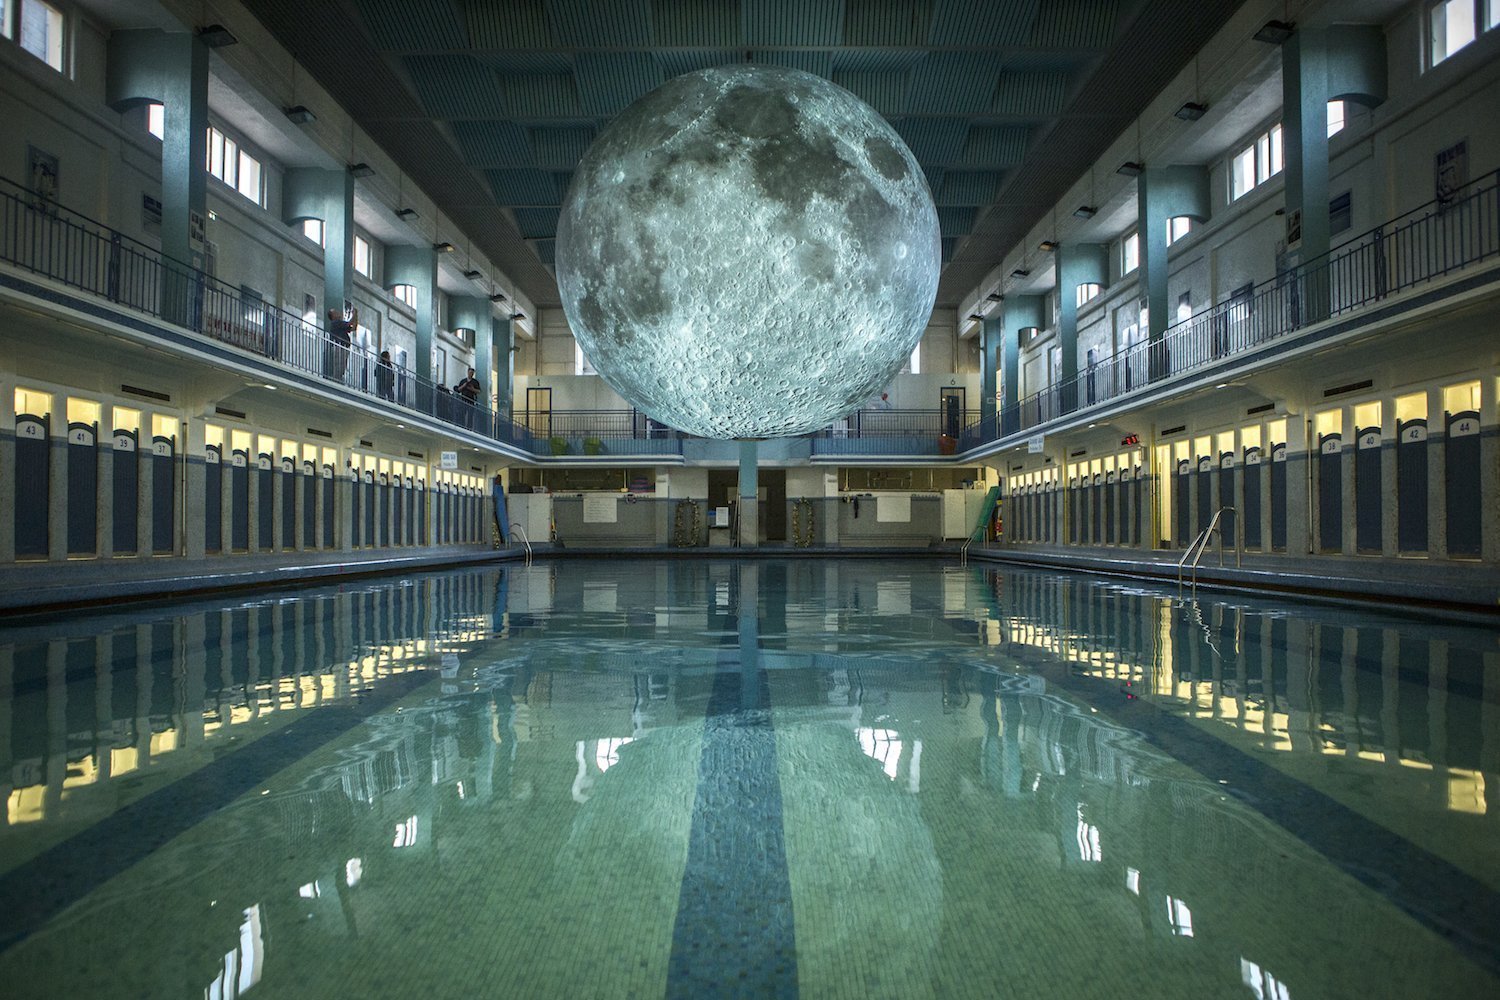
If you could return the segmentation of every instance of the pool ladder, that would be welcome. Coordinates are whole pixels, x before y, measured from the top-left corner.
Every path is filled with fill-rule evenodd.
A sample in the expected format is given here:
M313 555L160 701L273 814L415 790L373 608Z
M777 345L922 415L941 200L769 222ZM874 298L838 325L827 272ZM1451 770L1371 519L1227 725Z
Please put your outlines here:
M1184 571L1190 561L1192 574L1191 583L1196 589L1196 576L1198 565L1211 538L1217 533L1218 537L1219 566L1223 567L1224 539L1220 523L1222 515L1227 512L1234 512L1234 507L1221 507L1213 516L1208 526L1195 537L1178 564L1178 584L1182 584ZM1233 542L1237 567L1241 566L1241 549L1237 537Z
M532 566L533 556L532 548L523 525L516 521L512 521L509 526L512 531L518 532L523 542L525 550L525 566Z

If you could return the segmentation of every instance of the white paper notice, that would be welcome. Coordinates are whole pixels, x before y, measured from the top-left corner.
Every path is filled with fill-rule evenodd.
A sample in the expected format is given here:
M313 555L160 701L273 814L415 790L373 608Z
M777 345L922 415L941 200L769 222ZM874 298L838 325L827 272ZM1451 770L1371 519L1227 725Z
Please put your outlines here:
M610 495L586 495L583 501L583 523L617 523L617 511L618 497Z
M911 519L911 496L904 494L896 495L878 495L877 500L877 522L883 522L909 523Z

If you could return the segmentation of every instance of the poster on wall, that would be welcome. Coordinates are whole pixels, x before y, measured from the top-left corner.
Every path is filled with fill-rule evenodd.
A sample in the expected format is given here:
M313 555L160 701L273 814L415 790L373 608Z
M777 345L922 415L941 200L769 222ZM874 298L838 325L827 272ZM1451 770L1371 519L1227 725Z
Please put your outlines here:
M609 524L616 523L618 519L617 497L612 495L589 495L584 497L583 504L583 523Z
M32 194L32 205L37 211L56 213L59 190L59 162L56 156L28 144L28 178L29 188Z
M1468 181L1468 168L1467 143L1465 139L1435 154L1435 195L1438 202L1444 204L1453 200Z

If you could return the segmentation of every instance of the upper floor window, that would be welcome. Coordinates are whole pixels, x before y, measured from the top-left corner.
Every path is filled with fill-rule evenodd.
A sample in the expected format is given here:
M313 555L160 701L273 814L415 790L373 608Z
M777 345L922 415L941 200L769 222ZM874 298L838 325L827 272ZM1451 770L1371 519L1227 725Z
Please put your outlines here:
M1327 107L1327 136L1330 138L1344 129L1347 123L1347 109L1344 100L1329 101Z
M1166 242L1169 247L1186 236L1191 231L1192 219L1188 216L1171 217L1167 222L1167 229Z
M582 348L581 344L575 341L575 374L580 376L585 375L593 375L598 374L596 370Z
M259 160L242 150L235 141L210 125L208 131L207 168L209 173L237 191L243 196L259 205L263 204L262 166Z
M55 70L64 73L66 24L62 10L43 0L22 0L18 5L11 0L0 0L0 24L6 37L16 37L23 49L45 62ZM11 20L19 15L19 24L13 24Z
M394 298L412 308L416 308L416 291L415 286L408 284L396 284L391 290Z
M164 117L164 105L154 102L148 105L147 114L147 129L149 133L158 139L164 139L165 130Z
M1127 274L1137 269L1140 263L1140 249L1138 232L1131 232L1122 242L1122 274Z
M367 278L372 277L371 251L369 242L355 234L353 241L353 262L355 271Z
M1236 200L1283 169L1283 138L1282 127L1279 123L1257 137L1233 156L1231 160L1231 200Z
M322 220L309 218L302 221L302 232L305 237L320 246L326 246L325 226Z
M1097 297L1103 292L1103 285L1098 283L1080 283L1076 289L1076 305L1080 307Z
M1486 6L1473 0L1441 0L1429 6L1429 18L1430 64L1435 66L1477 38L1480 12L1479 7ZM1494 26L1493 11L1491 11L1488 26Z

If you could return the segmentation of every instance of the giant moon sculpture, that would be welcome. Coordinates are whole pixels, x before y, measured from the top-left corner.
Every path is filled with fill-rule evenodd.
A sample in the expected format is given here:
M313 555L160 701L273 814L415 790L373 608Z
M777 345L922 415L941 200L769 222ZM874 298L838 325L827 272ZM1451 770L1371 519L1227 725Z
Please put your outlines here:
M599 135L576 169L558 224L555 264L564 310L579 344L603 379L633 405L670 426L712 439L791 436L814 431L849 413L889 383L917 344L932 309L941 265L937 214L921 168L895 131L869 105L822 78L794 70L749 65L706 70L675 78L630 106Z

